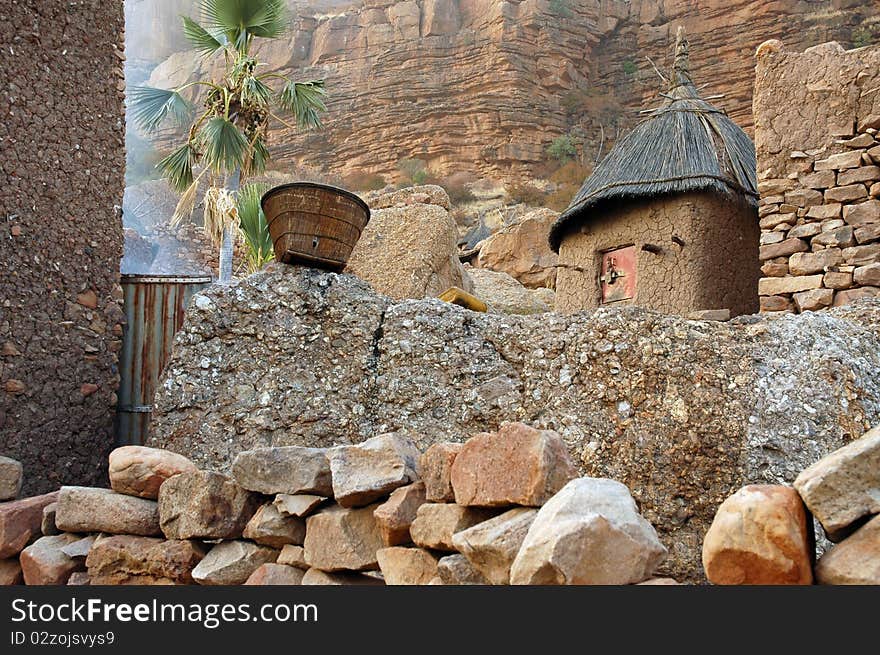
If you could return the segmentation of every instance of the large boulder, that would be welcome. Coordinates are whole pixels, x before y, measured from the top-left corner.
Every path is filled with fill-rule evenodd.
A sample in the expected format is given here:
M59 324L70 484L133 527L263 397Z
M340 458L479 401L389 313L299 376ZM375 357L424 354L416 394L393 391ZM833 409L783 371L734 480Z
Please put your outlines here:
M102 532L114 534L127 534L143 536L161 535L158 503L154 500L121 494L108 489L87 487L66 486L61 488L57 503L55 521L56 526L59 530L69 532Z
M559 213L543 208L532 211L510 225L504 227L484 241L481 246L478 258L478 264L480 268L507 273L527 288L555 288L558 256L549 246L547 238L550 228L559 217Z
M151 444L185 454L202 467L227 469L239 451L259 446L290 445L321 447L358 442L387 431L410 430L422 451L436 441L461 441L511 420L559 432L581 474L618 479L627 485L671 552L660 573L684 581L702 581L701 542L719 504L744 484L791 482L806 467L863 434L880 419L880 299L866 299L844 307L799 315L740 317L729 322L693 321L636 308L608 308L572 315L515 316L480 314L437 300L390 302L355 277L277 264L232 286L215 285L200 293L192 303L156 397Z
M109 454L109 475L111 487L115 492L154 500L158 498L159 488L164 481L176 474L196 470L196 466L187 458L179 454L164 450L134 445L118 447Z
M23 468L20 462L14 459L0 455L0 501L12 500L16 498L20 492L22 486L23 476Z
M815 568L816 579L821 584L839 584L880 585L880 516L876 516L843 541L824 554L818 562Z
M44 508L52 504L57 500L58 492L53 492L48 494L0 503L0 559L15 556L37 536L41 534L42 521Z
M428 194L409 193L398 202L383 209L373 210L370 219L352 253L346 270L369 282L378 292L396 299L434 297L453 286L471 292L472 286L459 260L457 244L458 237L456 225L446 208L432 202Z
M388 495L395 489L406 485L418 479L418 460L421 454L410 437L403 433L390 433L377 436L355 445L337 447L328 451L332 480L333 496L338 504L344 507L355 507L368 505Z
M157 538L120 535L98 539L89 551L86 560L91 585L116 585L193 584L192 571L205 556L205 549L197 542L186 540L165 540Z
M234 539L240 537L245 527L259 507L259 496L242 488L230 477L213 471L198 471L180 474L169 479L160 488L158 510L161 529L168 539L202 538L207 539Z
M487 304L489 312L494 313L528 315L544 313L552 311L555 303L555 293L547 288L529 289L506 273L486 269L470 268L467 273L473 284L473 294Z

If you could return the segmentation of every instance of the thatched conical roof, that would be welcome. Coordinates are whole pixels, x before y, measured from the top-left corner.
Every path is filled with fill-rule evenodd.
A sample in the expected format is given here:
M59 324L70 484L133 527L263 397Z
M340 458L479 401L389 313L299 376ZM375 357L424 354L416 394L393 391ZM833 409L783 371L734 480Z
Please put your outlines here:
M628 199L639 199L695 191L713 191L738 197L757 207L756 161L754 145L748 136L721 110L700 98L689 71L689 45L683 31L679 27L672 80L664 103L618 142L587 179L568 207L551 228L549 240L552 249L557 252L565 232L574 225L590 220L602 211L602 206L608 203Z

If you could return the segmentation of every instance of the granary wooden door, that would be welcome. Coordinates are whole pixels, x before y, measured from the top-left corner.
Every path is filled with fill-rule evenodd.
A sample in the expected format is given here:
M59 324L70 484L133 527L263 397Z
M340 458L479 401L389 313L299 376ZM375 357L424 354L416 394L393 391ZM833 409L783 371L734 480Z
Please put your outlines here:
M632 245L616 249L603 253L601 269L599 278L602 304L611 303L635 298L637 284L636 247Z

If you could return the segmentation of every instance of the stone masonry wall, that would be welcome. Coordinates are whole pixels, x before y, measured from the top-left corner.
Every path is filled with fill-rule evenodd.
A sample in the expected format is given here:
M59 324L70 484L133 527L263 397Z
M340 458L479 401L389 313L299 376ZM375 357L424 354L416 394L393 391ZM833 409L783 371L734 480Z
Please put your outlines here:
M759 178L762 276L758 286L762 312L816 310L848 303L857 298L880 295L880 100L880 45L846 52L834 42L799 53L785 52L780 41L770 41L758 48L756 89L754 105Z
M0 68L4 71L0 102L0 168L4 182L0 192L0 452L22 461L25 471L25 494L47 491L63 484L96 482L106 476L106 456L112 444L121 325L119 266L122 250L122 224L118 213L124 188L123 51L124 27L122 1L82 0L76 2L22 0L0 4Z

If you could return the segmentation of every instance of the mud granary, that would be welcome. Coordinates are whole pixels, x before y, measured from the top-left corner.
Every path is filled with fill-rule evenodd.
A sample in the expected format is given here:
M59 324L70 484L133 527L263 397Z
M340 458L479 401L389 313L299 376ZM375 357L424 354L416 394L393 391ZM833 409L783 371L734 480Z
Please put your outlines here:
M733 316L757 311L758 247L760 232L758 225L755 150L750 138L720 110L699 96L689 70L689 45L683 30L679 29L672 75L664 103L619 142L599 164L550 231L550 246L560 255L557 282L556 311L573 312L608 305L633 304L673 314L685 314L700 310L729 310Z

